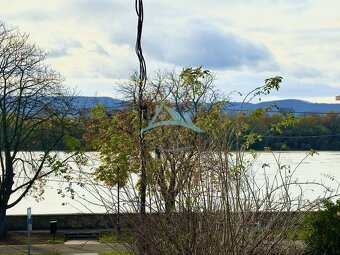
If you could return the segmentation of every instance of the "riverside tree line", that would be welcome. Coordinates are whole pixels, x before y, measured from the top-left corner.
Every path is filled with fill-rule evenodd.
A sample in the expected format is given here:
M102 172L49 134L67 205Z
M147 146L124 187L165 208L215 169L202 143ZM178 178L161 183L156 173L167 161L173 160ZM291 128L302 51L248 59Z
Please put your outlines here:
M272 114L268 114L264 111L261 115L254 118L251 113L241 113L247 125L249 133L255 131L264 136L251 145L251 148L257 150L265 150L266 147L276 151L283 150L311 150L309 149L328 151L340 151L340 113L336 112L330 112L322 114L309 114L295 117L294 125L292 125L279 132L272 131L268 132L273 124L282 120L285 116L280 113ZM86 115L84 112L76 119L72 118L68 118L69 124L73 123L73 128L69 131L69 135L58 141L54 147L55 150L66 151L75 146L67 142L67 139L72 137L78 139L77 147L87 151L96 151L96 146L92 143L88 142L95 137L100 129L100 122L93 122L94 114L97 114L95 109L91 110L86 109ZM20 150L34 150L38 151L44 148L45 144L55 142L54 139L42 130L29 136L26 142L18 145ZM105 113L102 117L109 118L119 118L119 116L132 114L132 110L128 107L124 110L117 110L107 109L100 107ZM238 117L234 114L230 114L226 112L223 117L233 122ZM89 123L94 130L89 131ZM3 149L4 144L0 145Z

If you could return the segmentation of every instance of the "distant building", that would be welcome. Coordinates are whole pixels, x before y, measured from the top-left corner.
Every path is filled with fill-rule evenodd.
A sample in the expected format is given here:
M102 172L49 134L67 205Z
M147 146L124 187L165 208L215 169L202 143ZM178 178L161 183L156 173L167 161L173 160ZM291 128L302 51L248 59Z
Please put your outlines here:
M340 100L340 96L336 96L336 100Z

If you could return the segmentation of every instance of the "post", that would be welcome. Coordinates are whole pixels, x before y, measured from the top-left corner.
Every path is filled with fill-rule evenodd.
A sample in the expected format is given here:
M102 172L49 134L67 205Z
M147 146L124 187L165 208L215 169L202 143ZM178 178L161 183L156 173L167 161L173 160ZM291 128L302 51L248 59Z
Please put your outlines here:
M117 191L117 208L118 206L117 211L117 227L118 235L122 234L121 233L120 222L120 168L118 168L118 174Z
M53 241L55 241L55 238L57 230L57 221L53 220L55 221L51 221L49 222L50 224L50 233L53 234Z
M31 255L31 242L30 238L32 229L31 212L31 207L27 208L27 224L28 238L28 242L27 240L28 246L28 255Z

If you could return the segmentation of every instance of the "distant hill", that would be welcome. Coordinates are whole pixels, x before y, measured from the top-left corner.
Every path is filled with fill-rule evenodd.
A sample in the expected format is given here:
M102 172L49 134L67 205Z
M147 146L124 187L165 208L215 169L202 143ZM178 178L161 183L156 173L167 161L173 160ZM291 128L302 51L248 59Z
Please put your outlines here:
M280 100L264 102L260 102L255 104L251 103L244 103L242 109L248 111L254 110L257 108L266 108L275 105L272 109L273 112L279 111L290 112L294 113L297 115L312 113L325 113L333 111L340 113L340 104L313 103L306 101L299 100L293 99L289 99L285 100ZM240 110L242 103L236 102L230 105L227 109L234 111Z
M264 102L255 103L247 103L243 104L242 110L247 111L251 111L257 108L266 108L273 105L277 105L277 108L273 107L272 109L274 113L279 110L283 111L290 112L300 115L310 113L324 113L332 111L339 112L340 114L340 104L313 103L305 101L293 99L289 99L285 100L280 100ZM74 104L76 108L90 108L94 107L98 103L99 103L108 108L116 109L121 108L124 104L123 100L106 97L96 97L76 96ZM225 108L228 111L233 111L231 112L240 111L242 103L238 102L233 102Z
M122 106L124 103L124 101L119 99L115 99L110 97L95 97L79 96L75 96L74 99L73 103L75 108L79 109L84 108L86 109L93 108L96 104L100 104L107 108L111 108L116 109L122 107Z

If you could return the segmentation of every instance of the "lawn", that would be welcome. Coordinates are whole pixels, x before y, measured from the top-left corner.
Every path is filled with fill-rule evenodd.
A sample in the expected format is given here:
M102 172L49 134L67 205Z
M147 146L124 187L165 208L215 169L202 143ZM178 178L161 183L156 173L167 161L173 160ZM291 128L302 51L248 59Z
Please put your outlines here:
M128 233L121 234L119 235L115 232L104 232L106 233L101 233L99 241L103 243L125 243L130 244L134 243L136 239L132 234Z
M126 252L120 251L122 252L114 251L104 251L106 252L101 252L100 255L133 255L133 253L125 251Z
M57 240L53 241L53 236L49 233L48 232L44 233L38 232L40 233L34 232L31 233L31 237L30 239L32 244L57 244L64 243L64 235L60 233L56 234L56 239ZM27 244L27 233L23 231L21 232L9 231L5 240L0 240L0 245L23 245Z

